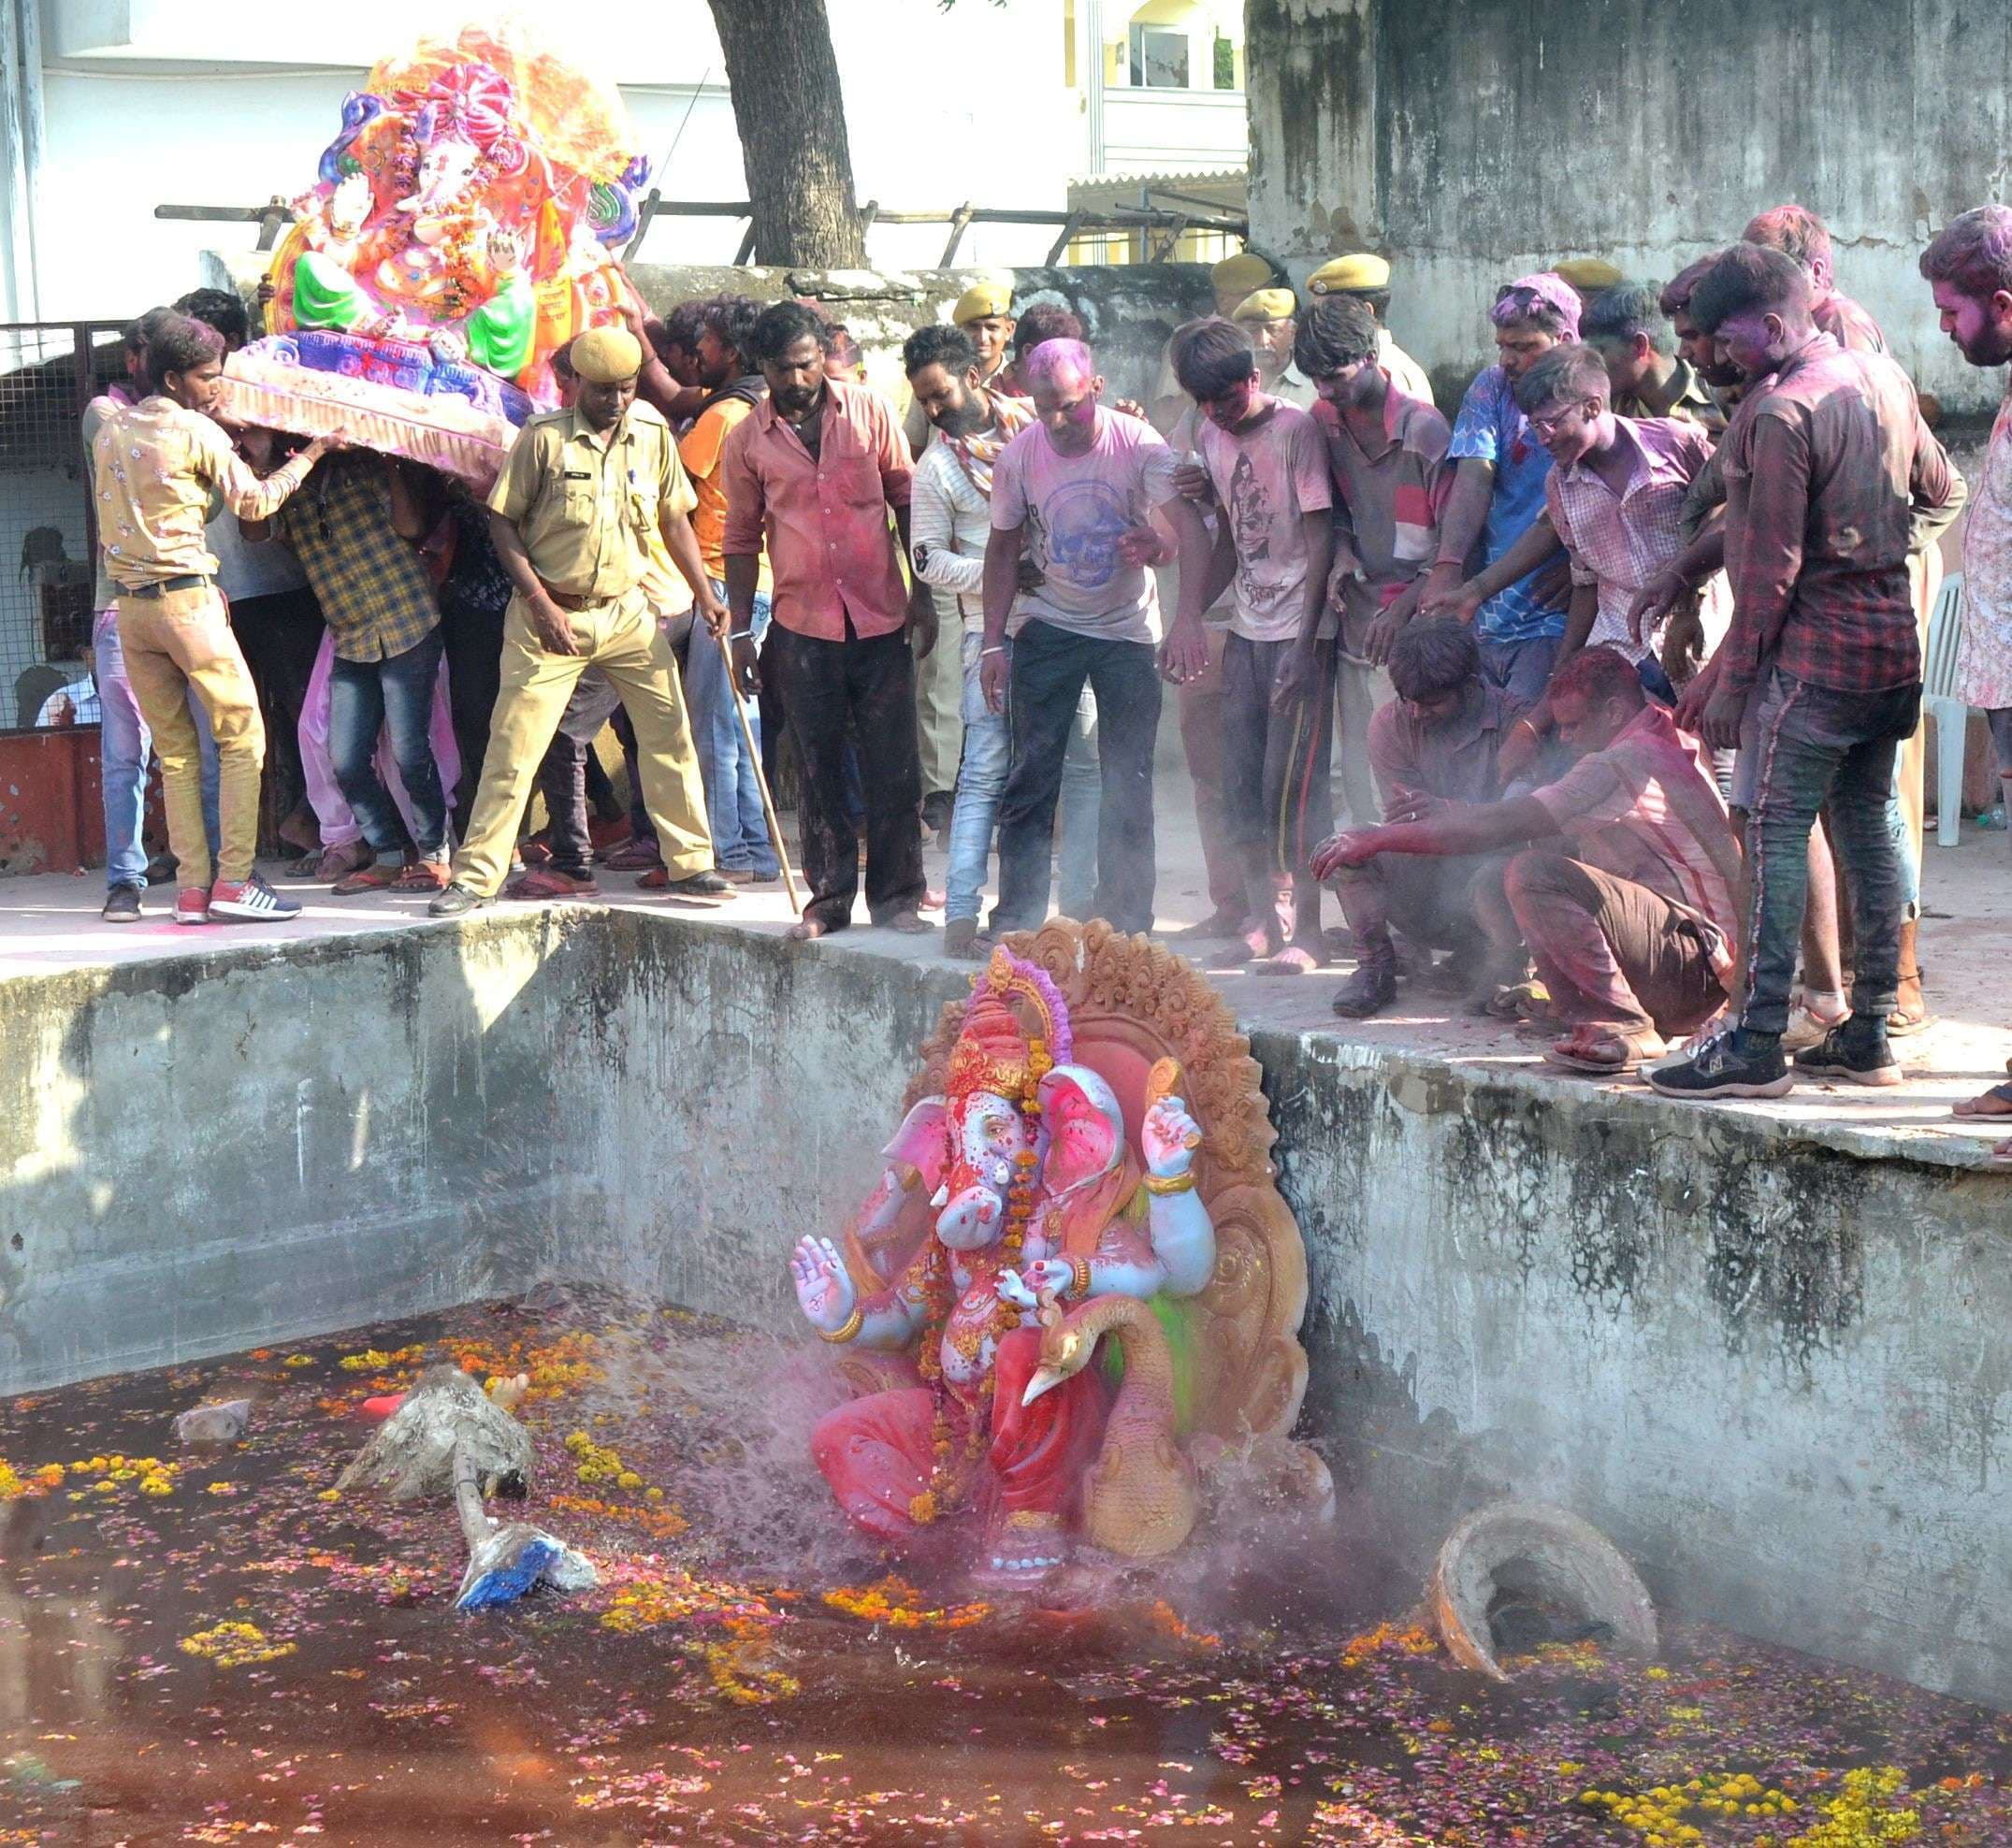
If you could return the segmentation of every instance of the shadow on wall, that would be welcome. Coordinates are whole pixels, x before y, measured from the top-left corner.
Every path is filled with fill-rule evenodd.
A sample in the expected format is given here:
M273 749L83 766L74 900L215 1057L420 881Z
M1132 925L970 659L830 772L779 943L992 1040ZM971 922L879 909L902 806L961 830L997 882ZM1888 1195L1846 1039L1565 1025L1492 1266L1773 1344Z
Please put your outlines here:
M9 1178L0 1198L0 1393L439 1308L516 1287L527 1254L553 1249L562 1230L594 1226L603 1215L600 1177L577 1152L593 1142L594 1094L570 1095L556 1056L586 1009L594 939L567 913L536 919L234 949L48 976L13 977L0 987L0 1143Z

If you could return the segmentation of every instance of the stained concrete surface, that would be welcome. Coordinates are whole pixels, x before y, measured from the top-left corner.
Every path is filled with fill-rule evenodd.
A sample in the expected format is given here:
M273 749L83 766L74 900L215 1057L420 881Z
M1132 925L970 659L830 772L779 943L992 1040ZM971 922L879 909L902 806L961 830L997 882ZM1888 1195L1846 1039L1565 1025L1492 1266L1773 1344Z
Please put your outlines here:
M1335 1028L1324 1005L1335 978L1222 977L1267 1075L1283 1189L1307 1235L1311 1280L1306 1427L1343 1475L1384 1504L1420 1562L1455 1512L1501 1491L1562 1499L1610 1529L1679 1606L1940 1687L2012 1703L2012 1626L1998 1593L2012 1369L2012 1177L1976 1168L1981 1138L1942 1119L1948 1103L2000 1068L2008 1045L2000 954L2012 880L2003 837L1970 833L1959 850L1932 852L1924 949L1944 1026L1912 1045L1913 1082L1876 1098L1816 1090L1767 1107L1682 1106L1628 1088L1550 1076L1512 1032L1433 1013ZM969 972L941 960L934 941L862 929L809 947L786 944L779 892L703 916L643 897L427 922L417 901L327 899L294 927L100 926L94 879L39 878L0 885L0 1392L231 1350L527 1287L543 1276L607 1280L757 1324L791 1325L783 1258L799 1234L835 1228L871 1183L920 1037ZM1178 826L1166 837L1164 916L1176 923L1202 902Z
M1614 0L1597 14L1561 0L1513 6L1457 0L1252 0L1247 13L1252 242L1281 256L1298 279L1334 253L1384 251L1396 263L1393 326L1401 343L1449 386L1485 363L1485 310L1501 282L1571 256L1604 256L1632 277L1661 279L1735 238L1758 209L1794 199L1822 214L1835 239L1838 284L1874 312L1906 368L1956 416L1988 422L2005 384L2001 371L1967 367L1942 332L1916 260L1930 237L1961 210L1999 196L2012 102L2001 77L2012 56L2012 12L1934 0Z
M1966 821L1957 848L1927 847L1920 949L1935 1026L1898 1046L1908 1081L1892 1090L1807 1085L1782 1101L1713 1104L1714 1111L1775 1121L1845 1150L1870 1156L1897 1151L1958 1166L1977 1161L2000 1135L1951 1119L1948 1107L2003 1073L2012 1044L2012 980L2005 972L2005 946L2012 942L2012 856L2005 833ZM325 885L302 885L268 868L276 886L303 900L304 915L293 924L176 927L168 914L172 894L150 895L148 915L138 926L107 927L95 916L103 896L100 874L0 879L0 976L63 973L248 948L268 955L295 943L448 928L426 917L426 899L382 894L338 900ZM1337 1022L1327 1003L1353 964L1343 960L1313 975L1281 980L1228 969L1210 973L1242 1023L1281 1034L1326 1033L1366 1049L1426 1053L1491 1077L1636 1099L1648 1107L1676 1109L1634 1082L1608 1085L1561 1073L1542 1061L1542 1047L1508 1026L1466 1016L1457 1003L1406 985L1393 1009L1373 1021ZM636 889L634 874L603 874L603 898L587 903L528 907L501 901L483 917L540 915L571 921L604 909L682 917L761 936L781 936L792 915L779 885L751 888L723 907L679 906ZM1209 911L1185 773L1162 744L1158 929L1174 933ZM810 956L890 958L961 980L970 968L942 959L939 931L909 938L863 925L801 952ZM945 856L934 846L924 855L929 883L941 889ZM1219 946L1196 945L1191 951L1203 963ZM1326 922L1339 924L1339 907L1327 901Z

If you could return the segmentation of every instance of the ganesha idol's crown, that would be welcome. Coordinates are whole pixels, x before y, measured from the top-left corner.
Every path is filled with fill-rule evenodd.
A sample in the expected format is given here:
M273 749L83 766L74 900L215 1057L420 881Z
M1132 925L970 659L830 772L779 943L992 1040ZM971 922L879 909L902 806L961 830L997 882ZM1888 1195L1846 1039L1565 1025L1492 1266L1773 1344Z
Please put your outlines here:
M950 1057L946 1092L953 1103L980 1091L1015 1101L1030 1114L1037 1110L1036 1093L1041 1079L1053 1065L1070 1060L1073 1043L1066 1004L1050 978L1039 968L1002 948L995 950L984 974L973 978L974 992Z

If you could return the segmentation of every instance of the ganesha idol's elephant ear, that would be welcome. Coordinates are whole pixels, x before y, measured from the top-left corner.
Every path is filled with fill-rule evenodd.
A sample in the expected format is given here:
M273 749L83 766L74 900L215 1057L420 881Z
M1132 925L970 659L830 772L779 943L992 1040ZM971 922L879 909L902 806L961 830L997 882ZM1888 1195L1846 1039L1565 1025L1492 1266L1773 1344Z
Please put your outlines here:
M1296 1417L1307 1383L1307 1361L1297 1338L1309 1293L1305 1252L1295 1220L1277 1187L1269 1151L1276 1138L1260 1084L1261 1073L1220 993L1186 960L1141 936L1122 936L1105 923L1054 919L1036 932L1007 935L1006 947L1046 972L1067 1004L1075 1061L1102 1075L1121 1102L1134 1149L1156 1085L1180 1094L1203 1133L1194 1164L1198 1194L1214 1220L1218 1253L1214 1274L1195 1297L1156 1304L1175 1351L1183 1432L1209 1433L1234 1444L1286 1436ZM911 1100L942 1090L964 1004L951 1002L923 1048L923 1067L910 1087Z
M944 1096L937 1094L914 1101L895 1134L881 1151L884 1163L907 1186L907 1201L892 1222L878 1233L862 1233L860 1220L847 1227L842 1246L855 1284L865 1294L875 1293L903 1273L931 1232L932 1200L948 1171L948 1111Z

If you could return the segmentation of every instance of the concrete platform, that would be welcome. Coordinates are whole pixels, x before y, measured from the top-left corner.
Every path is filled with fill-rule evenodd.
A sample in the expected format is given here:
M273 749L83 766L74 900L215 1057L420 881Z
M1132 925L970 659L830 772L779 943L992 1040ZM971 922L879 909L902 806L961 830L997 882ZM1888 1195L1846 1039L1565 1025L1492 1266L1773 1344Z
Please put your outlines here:
M2004 835L1966 824L1959 847L1930 848L1920 948L1935 1025L1898 1046L1908 1082L1880 1092L1832 1085L1804 1087L1782 1101L1715 1104L1712 1109L1779 1123L1845 1151L1873 1159L1898 1154L1960 1167L1976 1163L2012 1129L1954 1120L1949 1106L2002 1076L2012 1050L2012 859ZM147 917L137 926L107 927L96 917L103 890L96 873L0 879L0 976L117 966L236 946L325 941L361 932L443 928L426 917L426 901L382 894L339 900L323 885L297 883L268 865L268 875L308 907L297 923L267 926L219 925L198 931L173 925L171 892L152 896ZM1332 1035L1350 1046L1431 1055L1457 1070L1527 1076L1574 1090L1632 1096L1660 1108L1682 1109L1633 1080L1609 1084L1564 1073L1543 1061L1540 1045L1508 1025L1467 1016L1456 1003L1406 986L1393 1010L1371 1022L1337 1021L1327 1002L1353 964L1344 960L1304 978L1265 978L1236 971L1212 974L1238 1018L1252 1030ZM570 915L614 909L682 916L763 936L781 936L792 916L779 884L749 889L723 907L679 906L636 889L634 874L606 874L601 901L556 908ZM1207 912L1190 811L1179 806L1163 822L1159 929L1174 933ZM865 954L955 973L940 953L940 933L907 938L862 925L803 953ZM926 857L930 880L940 888L944 857L934 849ZM493 916L555 909L499 902ZM1195 946L1200 963L1217 946Z
M1222 977L1266 1075L1281 1186L1307 1239L1311 1283L1305 1429L1419 1565L1462 1510L1500 1493L1565 1502L1617 1538L1665 1600L1759 1635L2012 1706L2012 1612L2003 1596L2005 1477L2012 1463L2012 1176L1979 1166L1985 1138L1947 1120L1947 1104L2000 1071L2009 1044L2001 971L2012 886L2003 838L1982 836L1932 859L1924 951L1943 1027L1909 1044L1910 1085L1877 1096L1814 1090L1769 1106L1680 1105L1639 1089L1555 1076L1511 1031L1417 1011L1337 1032L1325 1002L1339 971L1293 982ZM464 1303L555 1277L607 1281L749 1322L795 1326L784 1260L796 1236L839 1226L872 1183L919 1043L968 972L922 939L861 929L807 946L780 942L788 911L775 890L702 915L640 895L429 922L419 901L328 899L291 927L102 926L94 878L0 882L0 1393L223 1352ZM1195 915L1199 893L1166 879L1166 922Z

